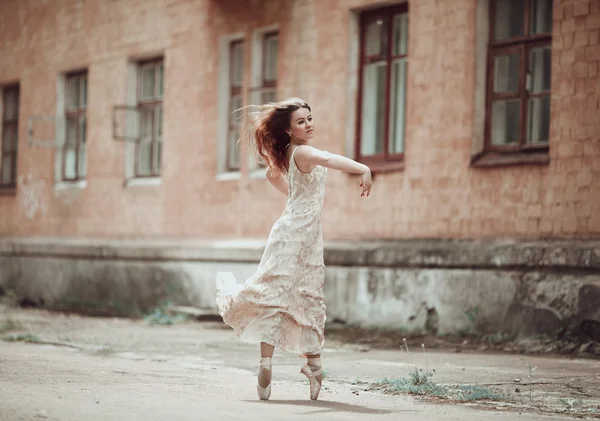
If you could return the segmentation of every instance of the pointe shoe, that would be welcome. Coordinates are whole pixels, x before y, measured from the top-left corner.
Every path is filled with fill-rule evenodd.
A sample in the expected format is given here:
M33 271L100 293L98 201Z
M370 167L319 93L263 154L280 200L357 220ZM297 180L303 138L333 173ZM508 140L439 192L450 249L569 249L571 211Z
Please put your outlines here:
M318 376L322 375L322 367L315 371L312 370L308 364L305 364L301 369L301 373L305 375L308 379L310 383L310 400L317 400L321 389L321 385L317 379Z
M270 396L271 392L271 380L268 385L264 388L260 386L257 378L257 389L258 395L260 400L268 400ZM259 377L261 370L268 370L270 373L272 369L271 364L271 358L262 358L260 364L258 373Z

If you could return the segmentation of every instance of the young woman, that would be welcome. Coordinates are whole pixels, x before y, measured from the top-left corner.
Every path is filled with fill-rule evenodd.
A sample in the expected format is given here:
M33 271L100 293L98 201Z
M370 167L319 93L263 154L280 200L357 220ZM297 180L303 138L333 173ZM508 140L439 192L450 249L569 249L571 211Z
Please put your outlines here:
M328 168L361 175L361 196L369 196L372 183L371 171L368 167L345 157L322 151L311 146L315 130L310 106L301 99L294 98L262 106L249 127L250 140L267 164L267 178L274 187L288 197L285 210L272 228L258 269L243 285L238 284L231 273L218 273L217 278L217 302L222 319L233 328L238 338L248 343L260 343L261 360L259 369L257 390L260 399L269 400L271 389L271 360L275 347L305 357L308 361L300 370L310 381L310 399L317 400L321 388L322 372L320 357L324 341L325 309L323 287L325 273L321 221L326 178Z

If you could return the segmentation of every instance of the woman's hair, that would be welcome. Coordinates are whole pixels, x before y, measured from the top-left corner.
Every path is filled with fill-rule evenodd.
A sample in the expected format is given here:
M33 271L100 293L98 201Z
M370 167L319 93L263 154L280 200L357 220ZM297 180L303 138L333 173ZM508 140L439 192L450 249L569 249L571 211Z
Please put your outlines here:
M290 98L286 100L274 103L269 103L257 107L257 111L249 113L250 118L242 135L243 138L246 135L251 147L264 161L270 169L282 173L287 172L289 163L286 157L286 151L290 143L290 137L286 131L290 128L291 123L291 119L293 112L301 108L311 109L308 103L298 98Z

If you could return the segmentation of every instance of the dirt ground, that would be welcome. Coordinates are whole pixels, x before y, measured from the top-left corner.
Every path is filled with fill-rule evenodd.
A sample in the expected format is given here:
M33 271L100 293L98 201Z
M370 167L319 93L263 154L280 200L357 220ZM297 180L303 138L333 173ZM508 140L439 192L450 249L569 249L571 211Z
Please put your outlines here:
M219 322L160 319L174 324L152 324L147 320L95 318L0 306L0 420L116 420L122 418L139 420L238 419L305 419L308 415L322 420L322 413L332 420L397 419L398 415L411 420L478 420L494 418L539 420L554 419L600 418L600 359L594 358L596 344L578 344L567 357L564 350L540 339L525 342L492 340L488 338L439 338L370 331L337 326L328 328L323 360L326 370L324 388L318 402L308 401L308 383L298 372L303 360L295 356L279 353L274 358L273 396L267 403L256 400L255 379L258 356L257 347L236 341L231 330ZM450 397L439 397L429 394L417 396L385 386L382 379L408 378L415 369L432 374L431 382L444 387L477 387L485 391L481 400L460 402Z

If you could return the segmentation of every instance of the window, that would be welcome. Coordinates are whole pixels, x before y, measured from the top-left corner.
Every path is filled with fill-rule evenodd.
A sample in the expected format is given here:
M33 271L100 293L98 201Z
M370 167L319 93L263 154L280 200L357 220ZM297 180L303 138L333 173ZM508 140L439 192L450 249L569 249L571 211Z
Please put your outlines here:
M138 63L138 74L137 105L139 112L139 121L140 137L136 144L135 159L135 177L154 177L160 175L163 119L164 70L163 59Z
M277 101L278 67L279 39L279 31L274 27L259 29L254 33L253 42L252 90L251 101L254 104L264 104ZM262 174L262 170L266 166L261 156L255 156L250 162L250 167Z
M277 101L277 95L278 59L279 37L278 32L270 32L264 34L262 38L262 82L260 88L260 103L262 104Z
M269 30L256 31L254 38L253 66L252 85L252 103L257 104L263 104L277 101L278 56L279 42L279 35L277 31Z
M87 97L87 72L70 74L66 78L65 111L66 133L65 141L63 149L62 170L62 179L66 181L72 181L84 179L86 174L86 131L87 123L86 119Z
M486 146L487 151L504 152L540 151L548 147L550 119L552 0L491 0L490 9L486 114Z
M401 161L404 153L406 101L408 38L408 5L403 5L365 12L360 16L360 50L358 118L358 138L356 154L359 160L366 163L385 163L391 161Z
M0 156L0 187L12 187L16 185L16 174L19 118L19 85L5 86L2 92L2 138Z
M240 151L237 143L241 133L241 125L240 118L235 111L240 109L243 105L242 91L244 68L244 41L231 41L229 51L229 108L229 118L227 144L227 171L240 171Z

